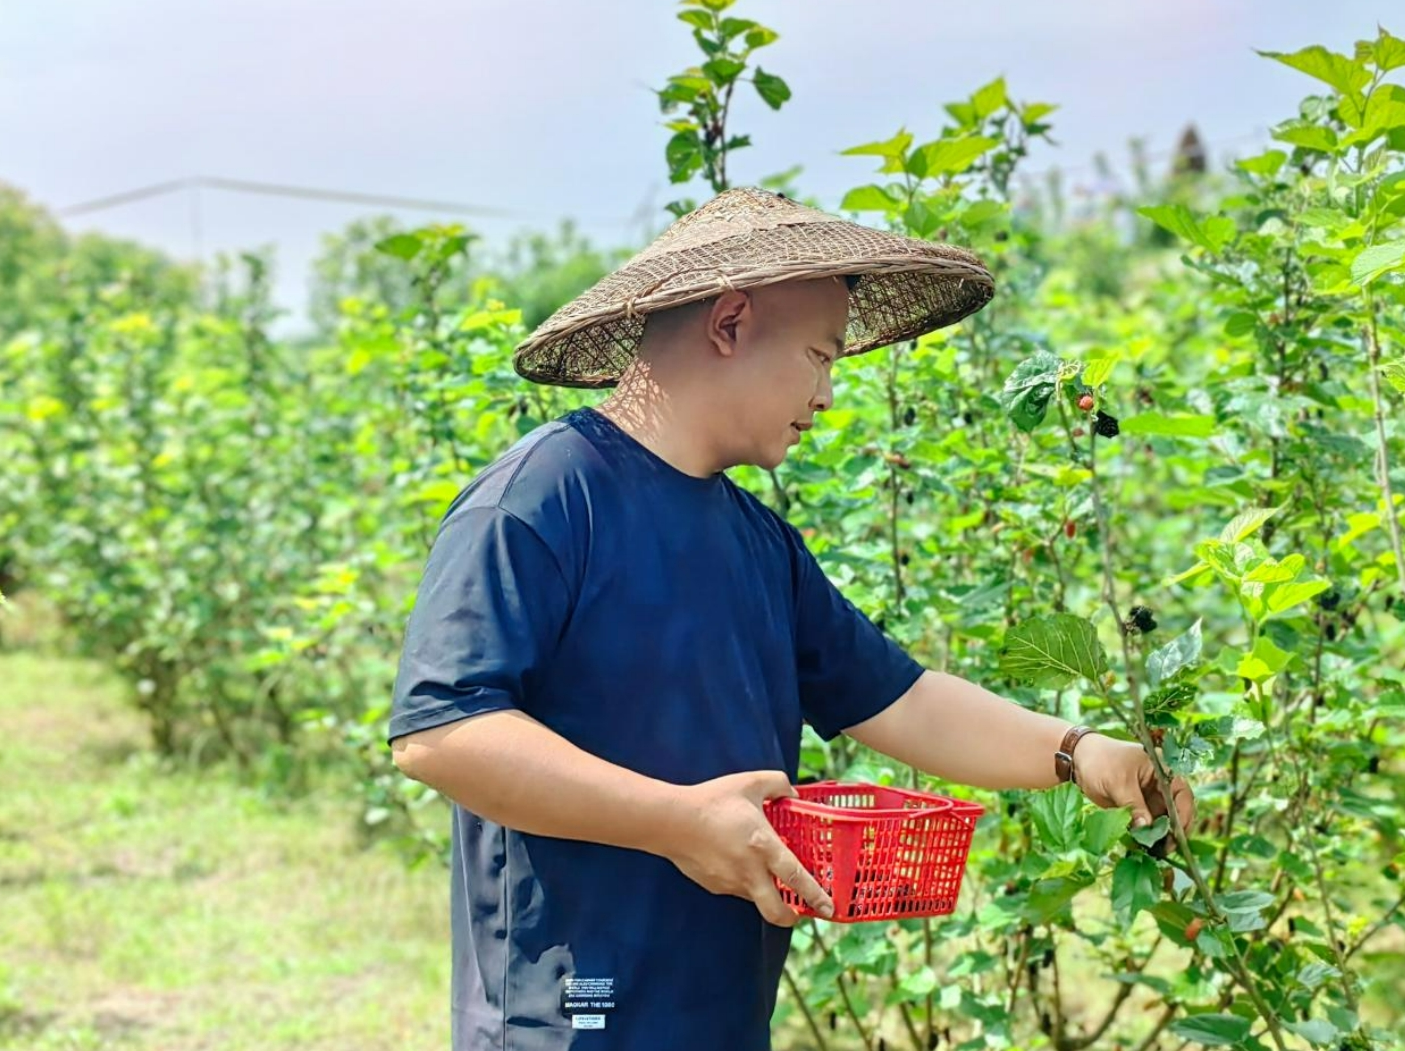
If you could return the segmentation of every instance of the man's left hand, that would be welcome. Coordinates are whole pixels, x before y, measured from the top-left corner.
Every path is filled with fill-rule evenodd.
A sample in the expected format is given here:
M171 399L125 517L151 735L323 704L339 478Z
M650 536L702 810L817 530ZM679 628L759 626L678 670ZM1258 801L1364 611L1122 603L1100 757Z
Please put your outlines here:
M1168 813L1168 806L1159 787L1152 761L1139 743L1116 740L1093 732L1079 742L1074 754L1075 780L1091 801L1103 808L1131 807L1132 828L1149 826L1155 818ZM1172 799L1182 826L1189 832L1195 811L1194 797L1186 781L1177 775L1170 783Z

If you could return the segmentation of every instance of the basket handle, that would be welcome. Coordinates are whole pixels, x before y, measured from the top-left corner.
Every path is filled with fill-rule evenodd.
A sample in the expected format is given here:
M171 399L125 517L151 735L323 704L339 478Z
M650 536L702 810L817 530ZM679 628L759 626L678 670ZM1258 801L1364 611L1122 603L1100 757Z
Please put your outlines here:
M907 818L929 817L948 813L954 808L956 801L946 800L930 806L901 808L846 808L816 801L789 797L782 797L766 802L767 807L783 807L790 810L839 821L902 817Z

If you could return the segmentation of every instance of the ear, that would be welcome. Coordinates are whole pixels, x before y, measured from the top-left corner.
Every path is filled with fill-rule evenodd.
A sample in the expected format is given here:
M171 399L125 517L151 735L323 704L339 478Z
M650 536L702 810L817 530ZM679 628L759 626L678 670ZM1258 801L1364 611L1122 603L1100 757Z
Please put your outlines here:
M750 293L734 289L723 292L718 296L709 313L706 334L720 356L729 357L736 355L739 338L737 330L743 321L750 321L753 311Z

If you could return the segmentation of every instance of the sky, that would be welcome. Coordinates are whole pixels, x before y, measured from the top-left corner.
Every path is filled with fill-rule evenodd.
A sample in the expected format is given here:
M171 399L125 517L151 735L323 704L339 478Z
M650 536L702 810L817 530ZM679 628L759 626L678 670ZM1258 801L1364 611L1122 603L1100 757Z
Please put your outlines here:
M668 184L662 149L668 137L652 91L697 57L694 43L666 0L0 0L0 178L56 211L145 186L199 176L457 202L485 210L467 217L205 189L158 196L65 219L68 228L134 238L185 259L271 244L276 249L277 295L295 325L305 302L307 272L324 235L363 215L390 212L408 223L458 218L497 245L517 229L553 227L566 216L600 244L638 246L644 230L660 227L662 205L682 193ZM847 188L871 181L872 158L839 156L844 147L887 137L904 125L922 141L939 133L945 104L1003 74L1014 99L1057 103L1053 146L1031 157L1031 170L1062 166L1071 185L1094 178L1089 163L1096 151L1125 161L1129 137L1143 137L1153 154L1171 150L1187 122L1196 124L1215 162L1265 143L1269 126L1292 115L1314 82L1254 51L1291 51L1316 42L1344 51L1382 25L1405 36L1398 0L1176 0L995 0L957 4L926 0L740 0L730 13L774 27L781 40L756 56L763 68L788 80L794 98L777 114L748 92L733 109L731 127L757 143L728 160L732 184L747 184L800 163L800 189L835 208Z

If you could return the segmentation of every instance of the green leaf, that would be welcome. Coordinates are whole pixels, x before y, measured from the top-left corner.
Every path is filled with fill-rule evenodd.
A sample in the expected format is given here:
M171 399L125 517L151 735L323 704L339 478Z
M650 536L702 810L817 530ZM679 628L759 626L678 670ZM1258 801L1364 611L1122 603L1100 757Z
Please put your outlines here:
M1177 1037L1207 1046L1232 1046L1248 1037L1251 1029L1251 1020L1235 1015L1206 1013L1188 1016L1171 1025L1171 1032Z
M1181 238L1212 252L1218 252L1234 238L1236 228L1233 220L1222 216L1209 216L1202 222L1183 204L1140 207L1138 213Z
M1285 1023L1285 1028L1308 1041L1316 1046L1324 1046L1332 1044L1338 1039L1339 1030L1328 1021L1321 1019L1314 1019L1310 1021Z
M1363 286L1385 273L1400 270L1405 262L1405 238L1365 248L1356 256L1351 265L1352 280L1357 284Z
M923 1000L938 987L938 979L931 967L924 966L902 978L897 987L888 996L886 1002L891 1005L904 1002L911 1003Z
M1367 86L1373 78L1360 62L1331 51L1320 45L1314 45L1292 53L1283 53L1259 50L1259 54L1285 64L1329 85L1343 95L1358 91Z
M1131 816L1130 811L1126 807L1098 809L1085 816L1082 848L1091 854L1100 856L1106 854L1111 847L1119 841L1128 828Z
M961 212L959 218L960 223L969 229L977 229L989 223L1006 218L1008 214L1008 206L1002 202L989 199L982 199L972 203Z
M1260 912L1264 909L1275 904L1276 900L1274 895L1263 891L1247 890L1241 890L1226 893L1216 897L1216 902L1224 912Z
M1156 860L1143 853L1131 853L1122 858L1114 869L1112 880L1112 905L1124 924L1130 923L1141 910L1151 908L1160 900L1162 889L1162 880Z
M754 50L767 46L779 39L779 34L770 28L757 26L747 32L745 38L746 45L749 49Z
M1057 104L1045 103L1031 103L1023 108L1021 115L1026 123L1031 123L1059 109Z
M1287 155L1284 151L1273 149L1253 157L1235 161L1236 166L1248 173L1267 176L1275 174L1280 170L1287 159Z
M1081 877L1056 877L1038 881L1030 891L1023 911L1026 918L1032 923L1047 923L1067 914L1069 904L1082 890L1091 885L1091 880Z
M1341 978L1341 972L1331 964L1319 961L1313 961L1302 967L1296 976L1296 980L1309 990L1315 989L1326 981Z
M969 102L955 102L946 104L944 108L955 120L961 129L968 129L978 125L980 121L975 106Z
M691 9L678 13L677 18L682 21L699 29L708 30L712 29L715 23L714 15L704 10Z
M1243 656L1236 670L1236 675L1257 682L1262 682L1279 673L1291 661L1293 654L1279 648L1266 636L1260 636L1255 642L1252 652Z
M1271 614L1280 613L1310 599L1314 596L1329 589L1330 583L1322 578L1310 581L1268 585L1265 590L1267 611Z
M889 159L899 160L904 157L913 140L911 133L901 130L890 139L880 142L875 142L849 148L841 151L841 156L877 156Z
M1188 631L1148 655L1146 665L1149 683L1153 688L1170 679L1184 668L1191 667L1199 662L1202 650L1201 618L1197 620Z
M1155 920L1158 927L1165 936L1176 944L1185 947L1192 944L1185 936L1184 932L1188 924L1200 914L1183 903L1170 900L1165 900L1148 910Z
M1085 366L1082 378L1085 384L1095 388L1105 383L1119 359L1119 355L1112 355L1091 360Z
M1252 313L1245 311L1240 311L1232 314L1227 318L1224 327L1225 334L1233 339L1252 333L1258 326L1258 318Z
M1381 85L1374 91L1366 102L1359 126L1361 131L1348 137L1349 142L1369 142L1380 136L1405 125L1405 89L1395 85Z
M923 177L932 177L944 174L954 174L964 171L979 157L1001 143L999 139L980 136L968 136L960 138L943 139L921 146L914 156L915 163L920 157L920 170L914 170L913 174Z
M1120 421L1121 433L1139 435L1158 435L1203 438L1212 434L1215 427L1215 420L1213 416L1180 414L1174 415L1155 413L1144 413L1124 418Z
M1338 145L1337 136L1331 128L1297 119L1284 122L1273 129L1272 137L1280 141L1320 152L1329 153L1335 152Z
M981 120L989 116L1006 104L1007 100L1007 91L1004 78L1000 77L976 91L971 99L977 118Z
M1107 671L1107 658L1091 622L1072 614L1061 613L1026 620L1008 631L999 656L999 666L1002 674L1043 687L1062 687L1079 677L1097 681Z
M1005 383L1002 392L996 397L1007 414L1019 429L1028 433L1042 422L1047 412L1048 403L1054 392L1056 383L1064 365L1057 356L1042 350L1030 358L1020 362Z
M661 112L671 112L675 104L689 105L698 97L700 92L696 87L675 82L657 93L660 101Z
M413 259L423 247L424 242L419 235L411 233L396 234L377 242L374 247L376 251L405 260Z
M1381 27L1378 37L1371 47L1371 58L1378 69L1384 72L1405 66L1405 41L1395 37Z
M1040 840L1046 847L1058 852L1065 852L1077 843L1079 818L1082 807L1082 792L1075 785L1067 783L1034 795L1029 806L1031 817Z
M707 62L701 67L712 81L720 86L725 86L731 83L746 67L744 62L726 57L718 57Z
M1395 360L1387 362L1380 366L1380 370L1390 384L1399 392L1405 393L1405 361L1399 360Z
M463 489L462 483L454 480L443 479L425 483L416 490L406 496L405 503L414 503L421 502L435 505L446 505L454 499Z
M943 216L929 208L919 199L914 199L910 205L903 211L903 221L911 235L921 238L927 238L934 234L941 225L943 220Z
M783 104L791 98L791 91L787 83L780 77L766 73L758 67L753 76L753 81L759 95L772 109L779 110Z
M888 212L898 207L898 202L882 187L875 185L867 185L852 189L845 196L840 205L840 210L857 211L873 211Z
M1233 544L1241 542L1257 531L1271 518L1282 510L1282 506L1270 508L1255 508L1241 513L1229 522L1221 531L1219 539L1224 542Z
M1130 832L1131 838L1142 846L1150 848L1166 836L1169 830L1169 819L1163 815L1156 818L1151 824L1138 828L1133 828Z
M696 130L677 132L669 141L666 147L666 159L671 171L671 182L684 182L703 166L702 142Z
M720 30L723 39L729 40L755 27L757 23L752 20L733 17L721 19Z

